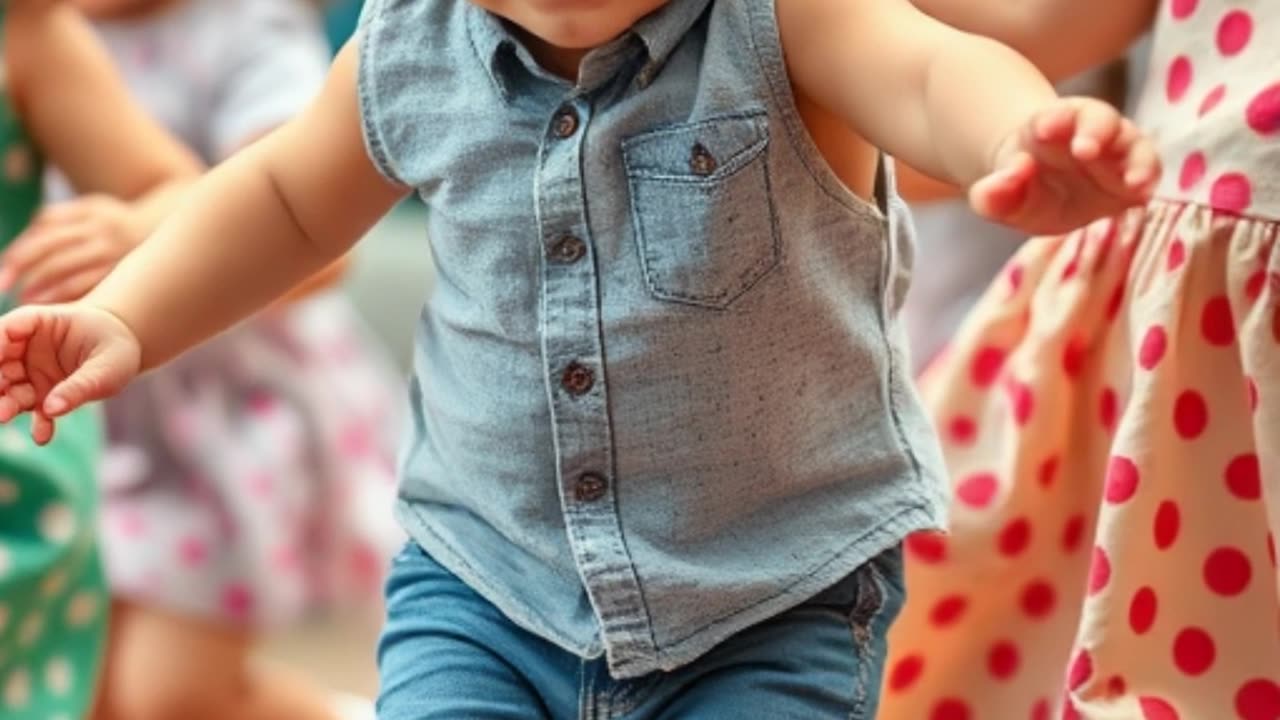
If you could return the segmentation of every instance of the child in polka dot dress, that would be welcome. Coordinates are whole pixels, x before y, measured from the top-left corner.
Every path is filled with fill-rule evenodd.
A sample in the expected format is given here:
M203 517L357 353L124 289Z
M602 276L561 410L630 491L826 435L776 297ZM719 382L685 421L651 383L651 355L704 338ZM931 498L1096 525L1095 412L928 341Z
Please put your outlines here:
M1149 206L1061 236L1036 238L1017 253L924 384L955 484L951 537L917 536L909 542L911 600L893 636L883 716L887 720L967 720L1031 718L1144 718L1148 720L1271 720L1280 716L1280 644L1274 535L1280 528L1280 212L1280 3L1269 0L1167 0L1163 2L1045 2L1012 24L982 1L921 0L918 4L957 26L994 34L1024 50L1051 74L1104 59L1154 23L1151 69L1137 124L1153 134L1169 171Z
M106 627L107 593L95 543L96 467L100 452L101 425L95 412L89 408L70 417L51 452L39 452L22 435L29 422L0 431L0 716L8 720L45 720L82 718L90 703ZM41 151L65 166L78 189L129 196L151 189L128 210L144 216L149 205L170 194L198 172L198 163L127 102L127 93L77 17L57 3L15 0L0 3L0 246L5 247L28 226L39 207L41 192Z

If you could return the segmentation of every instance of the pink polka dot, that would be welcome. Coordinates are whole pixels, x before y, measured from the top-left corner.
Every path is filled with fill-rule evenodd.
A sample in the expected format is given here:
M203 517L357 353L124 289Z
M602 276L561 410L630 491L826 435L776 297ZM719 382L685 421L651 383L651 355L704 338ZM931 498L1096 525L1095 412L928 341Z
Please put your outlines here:
M1227 90L1225 85L1220 84L1208 92L1203 99L1199 108L1199 114L1202 118L1218 106L1225 97Z
M1063 548L1068 554L1073 553L1080 548L1083 539L1086 526L1086 517L1082 514L1076 514L1069 518L1063 530L1062 543Z
M905 542L905 547L908 553L917 560L926 564L937 564L944 561L947 556L947 545L945 537L939 533L919 532L908 536Z
M260 417L272 414L278 407L278 401L276 397L265 391L257 390L249 393L245 400L247 408L250 413Z
M1107 320L1112 323L1118 316L1123 307L1127 286L1123 283L1116 287L1109 299L1106 314Z
M1167 70L1166 92L1169 102L1176 103L1184 97L1192 82L1192 65L1190 59L1184 55L1174 59Z
M967 704L960 700L956 699L944 699L934 706L932 713L930 715L930 720L971 720L972 714Z
M1178 239L1173 242L1169 250L1166 261L1166 269L1171 272L1175 271L1184 264L1186 257L1186 247L1182 240Z
M250 475L246 481L250 494L260 499L265 499L270 497L273 493L275 484L272 476L266 472L260 472Z
M968 606L968 602L965 597L958 595L953 595L944 598L934 605L930 613L930 623L938 628L945 628L956 624L963 616Z
M1008 523L999 535L997 544L1000 553L1006 557L1015 557L1025 551L1031 540L1031 524L1026 518L1018 518Z
M1095 547L1093 553L1089 574L1088 589L1090 595L1097 595L1105 589L1111 579L1111 563L1104 549L1100 547Z
M1259 404L1259 391L1255 380L1251 377L1246 377L1246 390L1249 402L1251 412L1256 412Z
M975 509L982 509L988 507L995 498L998 487L998 479L991 473L981 473L969 477L960 482L956 489L956 497L964 504Z
M1268 279L1267 272L1260 270L1253 273L1246 282L1245 291L1246 299L1252 302L1256 302L1267 285Z
M1068 674L1068 689L1073 692L1078 690L1088 682L1093 674L1093 663L1091 655L1085 650L1079 650L1071 663Z
M112 514L112 524L121 535L130 538L138 538L146 533L147 525L145 518L140 512L130 509L125 509Z
M1137 591L1131 601L1129 611L1129 624L1134 633L1138 635L1145 635L1154 624L1157 613L1158 605L1157 595L1151 587L1143 587Z
M1011 294L1017 294L1021 288L1024 278L1025 270L1022 265L1015 263L1010 265L1007 272L1007 276L1010 286Z
M1216 647L1211 637L1201 628L1188 628L1183 630L1175 637L1173 653L1175 665L1185 674L1191 676L1199 676L1209 670L1216 658Z
M1062 720L1082 720L1081 714L1071 697L1069 696L1064 697L1064 703L1062 711Z
M284 544L277 548L272 555L272 563L276 571L287 574L297 572L302 566L302 555L298 547L292 544Z
M1121 697L1126 694L1127 684L1124 678L1118 675L1113 675L1107 682L1107 693L1108 697L1115 698Z
M1112 388L1108 387L1102 391L1099 408L1100 420L1104 430L1108 432L1114 432L1118 418L1118 401L1116 393Z
M1248 681L1240 688L1235 697L1235 706L1238 717L1242 720L1275 720L1280 717L1280 686L1268 679L1260 678Z
M1139 705L1143 713L1143 720L1181 720L1173 706L1163 699L1152 697L1143 697L1139 699Z
M1002 369L1006 358L1006 352L996 347L986 347L978 351L974 357L971 368L971 378L974 384L982 388L987 388L994 384Z
M1219 595L1230 597L1241 594L1247 587L1251 579L1252 572L1250 563L1246 555L1238 549L1230 547L1222 547L1213 551L1206 560L1203 571L1205 583L1211 591Z
M1232 495L1242 500L1258 500L1261 495L1261 472L1258 457L1251 453L1236 457L1228 465L1225 472L1225 478L1227 486Z
M1173 500L1167 500L1160 505L1155 516L1154 535L1156 547L1160 550L1166 550L1174 544L1180 532L1180 511L1178 505Z
M1182 20L1191 16L1196 9L1199 0L1171 0L1170 7L1172 15L1175 19Z
M1246 109L1246 119L1249 126L1256 132L1264 136L1270 136L1280 132L1280 83L1276 83L1263 90L1251 100Z
M1113 456L1110 462L1106 480L1105 498L1107 502L1113 504L1123 503L1131 499L1137 491L1140 478L1138 469L1135 463L1128 458L1121 456Z
M1210 203L1214 208L1229 212L1238 213L1242 212L1250 206L1252 201L1252 187L1248 178L1244 174L1232 172L1221 175L1214 182L1210 191Z
M1029 385L1015 380L1011 380L1007 383L1006 390L1015 422L1020 426L1028 425L1034 410L1034 394Z
M1041 698L1034 703L1030 715L1030 720L1050 720L1051 716L1051 706L1050 701L1046 698Z
M995 679L1003 681L1012 678L1017 672L1020 662L1020 657L1017 647L1009 641L1002 641L996 643L988 653L988 670Z
M1032 619L1039 620L1048 617L1054 609L1056 602L1056 593L1051 585L1044 581L1038 580L1030 583L1024 588L1020 602L1023 612Z
M198 567L204 564L208 557L208 547L206 543L199 538L193 537L187 537L180 541L177 549L180 562L185 566L189 568L193 568Z
M1202 152L1196 151L1187 156L1184 160L1179 173L1179 185L1182 190L1187 191L1191 189L1201 181L1207 172L1207 165L1205 156ZM1170 264L1172 269L1177 266L1171 260Z
M1041 487L1048 488L1052 486L1056 478L1059 464L1059 458L1055 456L1047 459L1042 463L1038 473L1038 480Z
M222 594L222 606L224 611L233 618L242 619L249 615L253 606L253 594L245 585L236 583L224 587Z
M1201 317L1201 331L1206 340L1212 345L1221 347L1231 345L1235 339L1235 327L1230 302L1226 296L1217 296L1207 301L1203 309Z
M1234 56L1241 52L1248 43L1251 37L1253 28L1253 20L1247 12L1240 10L1236 10L1226 14L1220 22L1217 31L1217 43L1219 51L1225 56Z
M890 691L896 693L904 692L912 687L923 673L924 667L924 658L916 653L905 657L897 661L890 672L888 684Z
M343 429L339 437L339 451L349 459L357 459L367 457L374 453L374 442L371 430L368 426L360 423L350 425Z
M1083 371L1087 353L1087 347L1085 341L1080 336L1073 336L1065 347L1063 354L1063 369L1070 378L1077 378Z
M1142 368L1149 371L1154 369L1162 359L1167 349L1167 334L1164 328L1158 324L1148 329L1142 342L1139 353L1139 362Z
M1188 390L1179 395L1175 403L1174 422L1177 432L1183 439L1190 440L1198 438L1204 431L1208 423L1208 410L1204 398L1196 391Z
M977 434L977 426L975 421L970 417L961 415L954 417L948 425L948 436L954 444L965 446L972 444L976 438Z

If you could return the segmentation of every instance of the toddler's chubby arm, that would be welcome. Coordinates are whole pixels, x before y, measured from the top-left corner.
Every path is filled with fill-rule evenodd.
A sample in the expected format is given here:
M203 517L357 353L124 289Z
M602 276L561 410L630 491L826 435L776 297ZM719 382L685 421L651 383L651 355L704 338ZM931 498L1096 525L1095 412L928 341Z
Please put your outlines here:
M153 236L125 258L83 301L65 305L21 307L0 320L0 422L24 411L33 411L32 435L43 444L53 436L53 419L86 403L113 395L141 371L162 363L250 315L339 258L408 191L385 180L374 167L364 148L357 96L355 47L342 50L318 99L299 116L209 172Z
M913 0L914 4L923 11L947 24L970 32L1000 40L1021 53L1035 64L1055 83L1119 57L1152 25L1159 0Z
M998 42L956 30L924 14L907 0L776 0L781 38L791 78L801 92L840 116L870 142L935 177L948 179L969 189L970 202L980 214L1033 233L1064 232L1146 200L1160 170L1153 148L1116 110L1096 99L1058 98L1047 79L1025 58Z

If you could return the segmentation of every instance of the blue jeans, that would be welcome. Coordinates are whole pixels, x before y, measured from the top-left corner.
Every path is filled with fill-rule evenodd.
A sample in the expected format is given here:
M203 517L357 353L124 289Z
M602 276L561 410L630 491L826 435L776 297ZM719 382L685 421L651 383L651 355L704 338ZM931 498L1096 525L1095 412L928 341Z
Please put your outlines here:
M846 579L803 604L736 635L686 667L621 682L608 676L603 659L584 660L518 627L412 543L395 560L388 586L388 619L378 653L382 688L378 704L379 720L613 720L755 718L774 720L870 720L875 717L886 648L886 633L904 601L901 552L895 548L874 559Z

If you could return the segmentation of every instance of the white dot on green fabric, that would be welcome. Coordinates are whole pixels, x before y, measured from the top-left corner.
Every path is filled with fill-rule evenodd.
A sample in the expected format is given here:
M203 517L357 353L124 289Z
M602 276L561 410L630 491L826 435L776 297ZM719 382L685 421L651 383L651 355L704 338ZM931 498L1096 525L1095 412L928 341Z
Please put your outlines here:
M35 645L43 632L45 622L44 615L39 612L33 612L24 618L19 627L18 634L18 640L21 646L26 647L31 647Z
M31 683L29 673L23 669L16 669L9 674L4 683L3 693L5 705L9 708L14 710L25 709L31 701Z
M45 669L45 683L51 693L58 696L65 695L70 692L74 678L71 663L64 657L56 657L49 660Z
M41 535L46 541L57 543L66 543L74 537L76 530L76 520L73 512L70 507L62 503L54 503L47 506L41 511L38 521L39 530Z
M11 569L12 563L12 559L11 554L6 545L0 542L0 580L8 574Z
M18 183L30 180L34 171L34 163L30 149L23 144L10 147L5 154L4 161L4 170L6 178L11 182Z
M26 436L19 430L13 427L7 427L0 431L0 449L15 454L24 452L31 447Z
M74 628L80 628L89 625L95 618L99 609L99 599L96 593L90 590L82 590L72 597L67 607L67 623Z
M51 599L61 594L65 588L67 584L68 577L66 572L62 570L51 572L41 583L41 592L46 598Z

